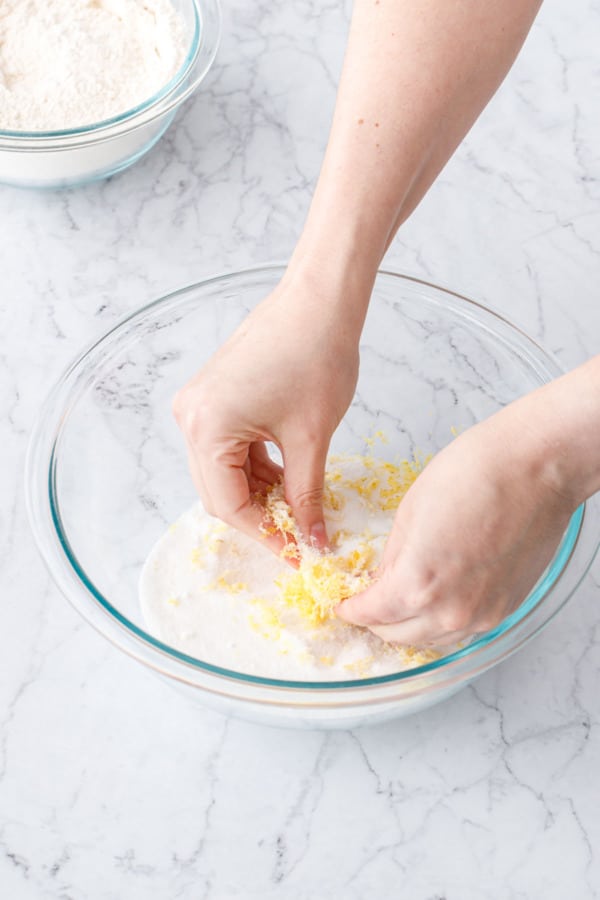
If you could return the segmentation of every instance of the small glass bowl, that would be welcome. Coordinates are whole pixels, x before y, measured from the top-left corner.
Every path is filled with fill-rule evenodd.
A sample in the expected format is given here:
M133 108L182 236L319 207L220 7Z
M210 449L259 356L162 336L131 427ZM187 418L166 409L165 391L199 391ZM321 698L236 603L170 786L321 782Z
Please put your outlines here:
M221 20L219 0L173 0L173 4L182 16L189 35L189 48L184 63L174 77L156 94L136 107L110 119L79 128L65 130L32 132L0 130L0 182L14 186L34 188L62 188L86 183L108 177L130 166L150 150L170 125L178 108L199 86L213 63L219 43Z
M206 706L273 725L350 728L411 713L442 700L522 646L550 621L578 587L599 546L594 500L577 510L550 565L527 600L499 626L458 651L421 667L387 676L334 682L284 681L231 671L182 654L147 632L140 610L137 579L148 552L170 523L195 501L181 437L171 415L172 396L256 304L275 287L284 268L271 266L208 279L155 301L124 320L78 358L62 376L43 405L31 439L26 471L27 507L37 543L56 583L76 609L120 650L129 654ZM355 397L332 442L332 451L365 452L367 437L382 429L390 440L378 452L389 457L435 452L452 440L452 434L481 420L517 397L560 374L559 366L540 346L498 314L458 294L406 276L382 271L377 278L361 344L361 370Z

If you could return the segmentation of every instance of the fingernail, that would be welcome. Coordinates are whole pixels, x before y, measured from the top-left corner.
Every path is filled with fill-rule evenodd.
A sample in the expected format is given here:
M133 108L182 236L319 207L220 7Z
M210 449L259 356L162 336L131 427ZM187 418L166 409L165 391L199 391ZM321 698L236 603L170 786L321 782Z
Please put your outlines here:
M311 545L316 549L324 549L327 545L327 535L325 525L323 522L317 522L310 527L309 536Z

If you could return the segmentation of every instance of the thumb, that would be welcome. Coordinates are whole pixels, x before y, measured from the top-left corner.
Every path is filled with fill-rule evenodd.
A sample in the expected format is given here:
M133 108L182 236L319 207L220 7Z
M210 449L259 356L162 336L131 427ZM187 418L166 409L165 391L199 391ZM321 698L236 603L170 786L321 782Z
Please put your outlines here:
M311 443L298 446L284 452L284 478L285 496L304 539L319 549L326 549L328 543L323 511L323 498L324 476L328 445Z
M380 573L378 577L365 590L350 597L343 601L334 609L337 616L348 623L368 627L397 621L398 615L396 611L392 609L392 596L388 592L386 579L384 573Z

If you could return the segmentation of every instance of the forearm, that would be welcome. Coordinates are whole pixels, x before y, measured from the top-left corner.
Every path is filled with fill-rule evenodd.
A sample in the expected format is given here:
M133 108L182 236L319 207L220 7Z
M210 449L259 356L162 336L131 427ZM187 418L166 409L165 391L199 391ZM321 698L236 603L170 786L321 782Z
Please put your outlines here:
M539 0L505 0L493 3L477 0L356 0L346 55L328 147L306 225L293 258L295 270L311 269L333 286L345 289L350 276L353 291L367 302L377 268L397 228L413 210L501 82L513 62L540 5Z
M600 490L600 354L569 373L507 407L504 413L513 416L514 428L514 440L519 442L532 462L534 471L574 508L581 502Z

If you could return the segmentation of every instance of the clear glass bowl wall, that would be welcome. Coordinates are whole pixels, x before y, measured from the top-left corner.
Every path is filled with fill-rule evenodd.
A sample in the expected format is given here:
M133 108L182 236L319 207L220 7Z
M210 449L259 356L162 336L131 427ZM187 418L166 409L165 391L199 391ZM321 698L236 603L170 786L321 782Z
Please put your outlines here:
M250 309L274 287L283 271L277 266L212 279L185 289L141 309L81 356L60 380L44 406L32 438L27 471L28 504L36 538L55 581L74 606L112 642L206 705L272 724L302 727L351 727L413 712L447 697L472 678L508 655L541 629L570 597L588 568L598 544L591 508L577 512L549 570L523 607L498 628L457 653L411 672L380 678L335 683L281 682L230 672L184 656L147 635L138 604L138 578L144 559L159 536L195 499L181 439L170 412L173 394L228 336ZM559 373L556 363L526 335L486 308L441 288L391 273L379 273L362 339L360 379L352 405L333 438L332 451L365 452L365 438L381 429L390 440L377 451L387 457L437 452L461 431Z
M181 13L189 38L189 48L183 64L172 80L157 93L135 108L108 120L80 128L50 132L19 132L0 130L0 182L28 188L57 188L73 186L108 177L130 166L151 149L170 125L178 108L199 86L213 63L219 43L221 21L219 0L172 0L174 7Z

